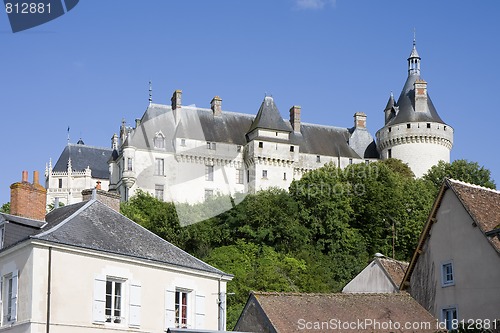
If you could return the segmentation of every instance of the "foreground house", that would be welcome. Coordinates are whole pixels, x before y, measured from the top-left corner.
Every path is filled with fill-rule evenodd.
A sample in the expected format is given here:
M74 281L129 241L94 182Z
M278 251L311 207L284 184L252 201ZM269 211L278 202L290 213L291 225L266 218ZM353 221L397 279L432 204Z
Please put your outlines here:
M23 173L23 181L11 186L11 214L0 214L0 230L3 242L0 251L0 265L2 312L0 330L8 332L131 332L163 332L170 328L181 327L202 330L225 330L225 303L219 301L225 293L227 281L231 280L231 276L199 260L133 222L97 199L99 195L107 196L107 200L113 199L107 192L93 190L93 199L55 209L43 218L45 207L45 192L43 187L36 182L32 184L27 181L27 173Z
M319 332L396 332L435 332L439 326L435 319L407 293L361 294L346 293L332 294L273 293L250 293L248 301L236 325L235 330L246 332L258 332L281 333L310 331Z
M448 179L443 183L428 219L421 234L417 248L412 258L401 287L409 292L421 305L438 318L449 323L454 319L462 320L475 319L487 322L500 318L500 192L454 180Z
M382 255L378 255L366 267L343 288L342 293L396 293L400 291L399 287L403 279L408 263L389 258Z

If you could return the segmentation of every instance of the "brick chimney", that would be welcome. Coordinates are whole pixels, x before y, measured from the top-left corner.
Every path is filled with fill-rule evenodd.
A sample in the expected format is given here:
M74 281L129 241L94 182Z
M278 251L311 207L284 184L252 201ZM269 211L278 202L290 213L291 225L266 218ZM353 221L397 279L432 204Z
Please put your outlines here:
M221 116L222 112L222 100L219 96L215 96L212 100L210 104L211 104L211 108L214 116Z
M22 171L22 181L15 183L10 186L11 192L11 214L14 215L39 220L44 220L46 213L46 189L39 184L39 175L38 171L33 171L33 182L32 184L28 182L28 171Z
M171 99L171 104L172 110L177 110L175 109L181 108L182 96L182 90L175 90Z
M426 112L428 108L427 103L427 82L419 79L415 81L414 85L415 95L415 111L418 112Z
M86 189L82 191L83 201L88 201L92 199L95 199L106 205L116 211L120 213L120 195L106 191L102 190L101 187L100 181L98 181L96 187L93 189Z
M367 116L365 113L361 112L356 112L354 115L354 124L355 128L366 129L366 122Z
M300 125L301 121L300 117L301 113L301 107L299 106L292 106L290 109L290 118L289 120L294 132L300 132Z

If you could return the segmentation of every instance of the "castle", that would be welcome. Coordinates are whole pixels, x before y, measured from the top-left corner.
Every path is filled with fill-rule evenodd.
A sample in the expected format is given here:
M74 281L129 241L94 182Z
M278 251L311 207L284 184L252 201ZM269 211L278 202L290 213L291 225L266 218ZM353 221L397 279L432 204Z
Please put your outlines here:
M354 126L350 128L326 126L301 122L301 106L290 107L288 121L282 118L274 100L270 95L265 97L256 115L222 111L222 99L217 95L210 101L210 108L204 108L182 105L182 90L176 90L171 99L171 105L153 104L150 91L149 105L141 118L136 120L134 127L127 126L123 120L119 135L113 135L109 157L109 182L99 179L105 188L120 195L122 201L127 201L139 189L145 190L161 200L184 203L196 203L218 194L254 193L260 190L275 187L287 189L294 179L300 179L305 172L316 169L330 162L342 168L355 163L369 163L380 159L397 158L408 164L418 178L441 159L449 163L453 139L453 129L440 118L427 92L427 84L420 76L420 59L414 42L408 61L408 77L397 102L392 94L384 110L386 125L376 133L376 142L366 127L367 115L360 112L354 113ZM58 191L51 191L51 184L64 184L47 168L46 173L48 194L55 196L47 201L52 202L57 195ZM63 170L62 174L66 176L71 171Z

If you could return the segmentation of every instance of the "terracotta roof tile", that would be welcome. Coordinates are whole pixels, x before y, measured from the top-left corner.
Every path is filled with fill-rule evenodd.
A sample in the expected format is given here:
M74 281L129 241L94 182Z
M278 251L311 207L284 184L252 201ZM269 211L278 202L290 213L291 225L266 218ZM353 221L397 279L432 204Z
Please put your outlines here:
M312 294L290 293L264 293L260 292L253 294L277 332L298 332L304 330L306 323L318 323L321 327L313 330L316 332L330 332L334 331L351 332L388 332L392 331L405 332L436 332L436 320L419 304L408 293L360 294ZM405 329L404 325L408 323L417 325L422 322L429 323L431 328ZM334 329L335 322L338 326L344 323L353 323L349 329ZM393 325L401 325L399 330ZM392 321L392 330L388 327ZM371 326L367 325L371 321Z
M409 263L389 258L378 258L380 263L395 284L395 285L399 287L402 281Z

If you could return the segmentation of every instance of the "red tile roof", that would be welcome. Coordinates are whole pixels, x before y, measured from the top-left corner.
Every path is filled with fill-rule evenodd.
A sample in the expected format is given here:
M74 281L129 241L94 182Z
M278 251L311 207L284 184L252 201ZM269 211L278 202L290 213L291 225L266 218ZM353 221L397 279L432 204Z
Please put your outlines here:
M401 283L405 274L405 272L409 264L408 262L399 261L391 258L376 258L387 273L396 286L400 287L399 286Z

